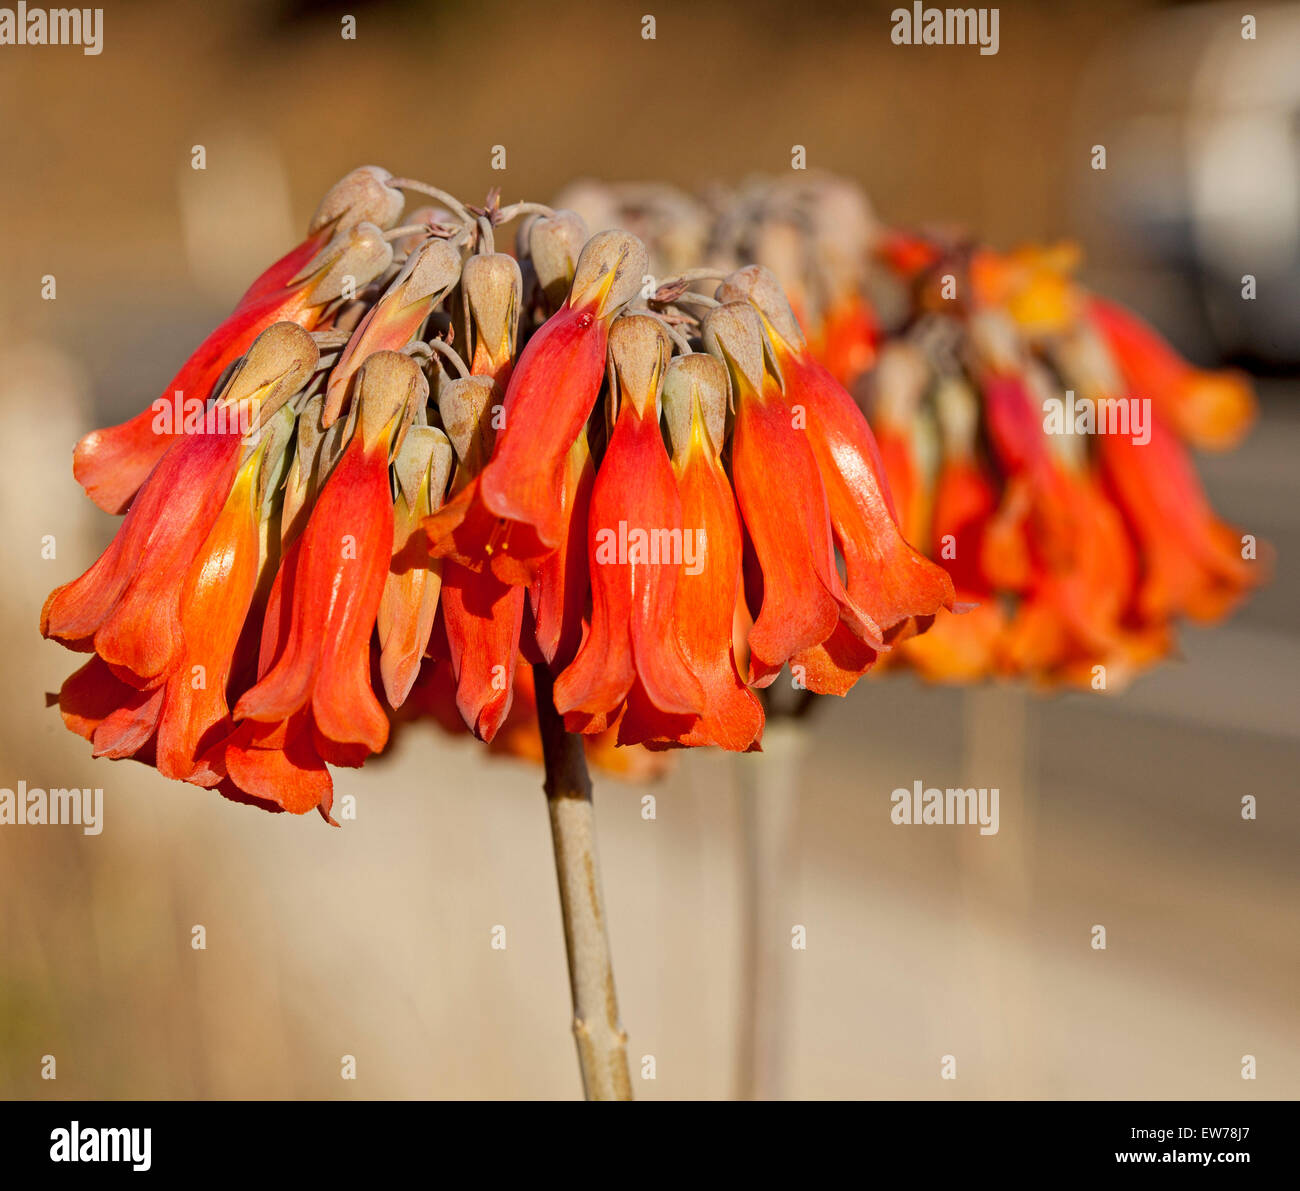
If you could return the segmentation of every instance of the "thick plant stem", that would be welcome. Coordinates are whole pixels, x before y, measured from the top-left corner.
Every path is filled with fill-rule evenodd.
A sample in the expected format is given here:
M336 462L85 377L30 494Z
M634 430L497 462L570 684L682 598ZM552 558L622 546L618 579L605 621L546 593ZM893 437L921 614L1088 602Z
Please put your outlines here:
M790 958L790 882L793 859L792 841L808 731L799 718L781 714L769 714L761 753L740 755L734 758L740 782L742 842L742 934L736 1082L736 1098L748 1100L781 1100L788 1095L787 1076L789 1013L787 976Z
M546 665L534 665L539 727L543 746L546 794L553 840L574 1011L573 1030L587 1100L632 1100L632 1092L627 1057L627 1037L619 1017L597 857L591 785L581 737L566 731L563 720L554 708L552 678Z

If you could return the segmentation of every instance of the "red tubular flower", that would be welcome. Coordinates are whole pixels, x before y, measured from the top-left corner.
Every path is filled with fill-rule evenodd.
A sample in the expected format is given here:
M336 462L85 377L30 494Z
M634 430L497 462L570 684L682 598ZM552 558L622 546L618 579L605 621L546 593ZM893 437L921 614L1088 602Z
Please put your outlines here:
M188 565L226 499L238 460L241 439L223 435L204 435L186 439L164 458L149 480L111 544L83 576L51 592L42 611L41 632L79 651L96 651L107 661L147 682L165 671L179 645L179 589ZM176 599L163 602L161 588L172 586ZM148 631L140 633L140 617L144 618Z
M1087 301L1086 316L1101 332L1120 365L1130 396L1151 399L1164 421L1195 446L1212 449L1226 449L1238 443L1250 425L1256 412L1249 382L1236 372L1206 372L1188 365L1147 323L1117 304L1093 296Z
M791 412L806 417L806 435L828 498L835 543L845 561L848 596L890 640L908 636L925 626L940 608L953 609L953 584L944 571L911 546L900 531L893 513L879 453L871 430L852 398L809 353L775 278L755 266L734 273L719 291L719 297L746 297L761 314L784 381L784 401Z
M556 549L564 538L565 520L557 495L562 486L568 453L591 412L603 378L608 327L612 319L637 292L648 264L645 249L634 236L612 231L595 235L583 249L567 302L532 336L520 357L504 396L501 427L492 457L481 476L481 501L493 515L529 527L546 548Z
M533 528L501 517L489 509L481 497L482 475L502 423L502 406L494 403L490 410L475 402L475 418L483 423L474 433L474 456L461 471L454 497L425 523L434 556L447 558L473 571L489 567L500 583L525 585L531 583L554 548L542 542ZM489 383L492 402L499 402L512 377L521 301L522 279L517 262L501 253L467 260L462 285L469 314L468 327L473 375ZM461 417L460 411L452 411L450 417Z
M936 543L949 539L954 543L953 561L948 566L958 599L968 606L963 615L939 615L927 632L907 640L902 647L908 662L933 682L975 682L992 674L997 662L999 641L1005 629L1005 616L979 565L984 529L996 506L996 496L986 477L973 464L956 461L944 464L937 483L933 527Z
M998 602L996 588L983 564L989 527L998 507L998 494L991 476L975 454L979 414L977 398L964 381L948 376L940 381L935 392L944 452L935 485L932 522L922 545L937 559L953 579L956 597L969 609L961 616L940 614L927 632L910 639L901 648L907 662L932 681L971 682L986 678L995 670L999 641L1006 627L1006 617Z
M1255 564L1243 557L1242 534L1216 519L1184 451L1158 415L1152 413L1150 440L1142 445L1123 435L1099 435L1099 450L1107 478L1140 545L1144 559L1138 603L1139 616L1157 623L1173 615L1185 614L1199 621L1215 620L1224 614L1264 576Z
M353 379L362 364L373 354L382 350L399 351L415 338L433 310L460 278L461 262L459 253L445 240L431 240L413 252L379 301L367 312L353 333L330 374L321 424L327 430L339 416L351 390Z
M705 708L704 690L683 653L674 619L675 592L685 548L681 501L660 430L657 405L669 352L669 340L658 319L634 314L617 320L610 332L610 350L617 382L618 407L607 449L593 487L588 532L588 555L592 586L591 628L572 663L555 679L554 700L570 731L599 732L611 725L622 709L619 744L677 739Z
M389 568L394 530L388 464L393 442L400 442L415 408L427 399L427 384L416 362L399 353L381 352L368 359L359 379L356 424L352 439L322 490L305 530L284 557L268 607L263 637L261 678L237 703L233 717L240 722L223 750L228 775L241 790L300 814L317 806L328 819L333 787L324 763L355 767L386 744L389 722L370 685L370 641Z
M544 660L557 671L571 663L581 642L585 606L590 583L587 565L586 535L595 470L586 434L583 429L570 449L563 478L560 500L566 518L563 544L542 561L536 578L528 589L537 654L532 660Z
M97 505L110 513L123 513L156 462L177 437L190 409L205 400L227 366L242 355L265 328L279 321L294 321L310 331L319 323L328 304L340 295L340 279L348 273L361 285L380 273L392 257L379 229L390 225L403 206L401 194L386 186L387 172L366 166L345 177L327 194L311 224L307 238L259 276L244 294L230 316L208 336L149 408L123 423L87 434L74 449L74 475Z
M725 365L710 355L699 353L673 358L666 372L663 401L673 447L673 463L681 499L683 534L696 533L696 557L689 559L677 576L673 616L686 660L704 687L704 713L674 743L689 746L715 744L733 751L755 751L764 725L764 711L738 670L733 643L735 613L741 590L742 536L738 509L719 455L724 434L728 391Z
M530 661L545 661L557 673L572 661L581 642L589 584L586 535L595 467L585 427L579 431L566 459L559 499L564 522L563 543L542 558L529 585L529 607L532 623L524 639L524 656ZM585 222L572 211L557 210L553 215L536 218L520 231L521 253L531 265L548 311L558 311L567 301L581 252L588 238ZM586 738L590 753L593 737Z
M1168 619L1183 613L1202 620L1217 619L1261 576L1253 561L1244 558L1241 535L1214 519L1185 451L1161 415L1159 402L1147 401L1149 430L1131 433L1098 433L1097 455L1110 498L1095 484L1096 502L1109 516L1093 530L1097 541L1103 541L1103 529L1115 524L1110 536L1129 541L1120 524L1121 511L1133 540L1124 569L1117 560L1111 562L1120 607L1137 626L1134 652L1146 659L1164 639ZM1102 338L1086 323L1054 340L1055 360L1084 402L1110 400L1124 385ZM1141 557L1140 575L1134 548Z
M990 439L1008 479L1006 507L1012 519L986 536L986 562L1022 571L1020 592L1022 599L1006 637L1001 664L1011 672L1047 676L1070 673L1088 660L1127 669L1149 655L1151 645L1143 633L1134 633L1125 623L1135 575L1132 548L1118 513L1085 470L1052 449L1024 377L1016 374L991 372L984 381ZM990 328L980 327L980 341L988 338ZM1013 534L1023 537L1020 545L1011 545ZM1006 586L1013 586L1014 577L1006 574ZM996 366L1007 367L1005 359L997 358Z
M814 451L811 417L800 419L765 366L763 330L757 310L749 301L728 303L710 311L704 321L705 344L729 366L736 417L732 453L733 484L762 574L761 610L749 635L751 683L769 685L786 662L799 666L806 688L821 693L844 693L869 666L883 644L880 627L847 593L837 571L829 504Z
M199 757L228 722L226 691L236 650L257 583L259 564L259 508L267 460L283 454L294 419L288 409L280 410L241 465L222 509L194 556L178 592L180 630L174 656L163 673L146 681L121 666L118 674L98 655L65 683L58 700L67 726L92 741L95 756L118 758L133 756L156 766L164 776L213 786L223 777ZM171 594L163 603L174 604L178 596ZM235 380L250 381L240 373Z
M181 621L184 649L168 679L158 727L155 764L164 776L208 786L217 785L225 775L204 756L231 727L227 691L240 638L259 580L261 475L266 459L283 450L293 421L276 418L284 433L266 439L241 467L227 501L191 567L181 594Z
M442 563L430 557L422 522L443 500L452 467L452 448L445 434L433 427L419 426L410 429L395 462L397 486L394 508L394 532L392 558L377 617L378 634L381 648L380 669L388 704L395 709L403 704L416 678L433 630L442 582Z
M442 606L452 671L456 681L456 704L465 722L481 740L491 742L510 712L526 595L525 587L503 583L489 570L473 571L449 560L444 564Z
M491 742L510 712L527 588L502 580L490 566L475 571L448 555L442 562L442 611L452 672L456 683L456 704L466 724L482 739ZM444 523L443 514L453 505L461 516L490 517L481 505L465 496L476 491L481 467L491 450L494 383L492 376L472 376L443 383L439 393L439 409L460 463L453 484L453 496L442 512L424 520L425 528Z
M266 330L255 342L217 400L225 432L201 433L179 439L154 469L111 544L92 567L78 579L55 590L46 600L41 619L42 633L80 651L93 650L134 686L154 686L168 672L183 648L181 590L191 563L228 499L243 443L239 428L255 408L265 420L302 387L316 367L319 353L309 335L293 323L280 323Z
M63 683L57 701L66 726L93 744L92 756L119 759L133 756L152 763L152 742L156 732L164 691L161 685L140 690L118 677L97 654Z

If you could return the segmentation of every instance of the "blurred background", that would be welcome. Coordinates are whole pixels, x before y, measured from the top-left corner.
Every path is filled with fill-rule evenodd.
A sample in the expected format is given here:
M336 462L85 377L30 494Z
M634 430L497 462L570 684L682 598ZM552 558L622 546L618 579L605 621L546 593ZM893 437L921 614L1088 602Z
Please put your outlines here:
M1088 284L1139 309L1199 365L1234 361L1260 376L1261 422L1240 451L1198 462L1219 515L1274 543L1277 579L1223 628L1184 633L1183 655L1115 697L933 688L896 675L820 707L802 780L780 920L807 927L807 950L781 948L786 1068L780 1094L796 1097L1292 1097L1300 1095L1300 800L1300 623L1295 596L1300 528L1300 5L1255 7L1257 38L1242 39L1239 9L1219 5L1001 4L999 51L892 45L888 4L688 3L250 3L108 3L100 56L70 48L0 47L0 416L5 441L0 786L103 786L106 827L94 838L71 827L0 827L0 1096L41 1097L569 1097L579 1093L560 920L540 773L421 728L406 730L390 758L335 778L359 809L342 830L234 805L130 763L96 762L43 703L76 661L36 632L44 595L88 566L115 529L72 480L70 451L79 434L142 409L263 265L296 241L321 192L354 165L377 163L479 201L489 187L543 202L576 176L662 180L690 187L789 168L791 145L806 145L809 165L860 180L886 222L965 224L994 245L1068 237L1084 246ZM596 804L618 989L640 1098L736 1095L741 899L741 777L728 757L696 754L656 786L657 818L641 818L641 788L598 778ZM1001 833L891 825L889 792L920 777L928 785L999 785ZM1239 817L1244 794L1258 798L1258 822ZM356 1056L358 1080L340 1080L341 1056ZM1107 171L1089 168L1093 145L1107 146ZM1245 273L1257 277L1258 299L1239 300ZM489 169L493 145L506 146L507 171ZM1093 924L1107 927L1107 950L1090 948ZM938 1078L946 1054L957 1056L957 1080ZM655 1056L655 1079L637 1078L643 1055ZM57 1080L40 1078L45 1054L57 1057Z

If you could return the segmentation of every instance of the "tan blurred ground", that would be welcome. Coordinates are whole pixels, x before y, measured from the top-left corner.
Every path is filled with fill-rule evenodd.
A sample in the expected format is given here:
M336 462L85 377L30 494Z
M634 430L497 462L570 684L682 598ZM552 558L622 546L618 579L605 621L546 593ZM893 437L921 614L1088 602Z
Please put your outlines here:
M94 763L42 702L75 661L35 632L44 593L84 568L112 529L71 480L69 450L82 430L140 409L337 175L364 161L415 174L472 198L500 183L507 198L548 196L577 174L693 182L785 168L792 142L807 145L811 164L863 180L885 217L961 219L998 243L1079 233L1094 260L1115 263L1080 185L1088 140L1075 99L1091 53L1136 13L1122 4L1002 5L1000 55L892 48L887 7L653 4L659 39L640 40L640 8L537 4L523 19L496 5L359 7L357 43L340 41L336 16L277 27L271 5L110 5L102 57L65 50L0 55L0 408L5 440L0 786L103 785L108 826L94 839L67 828L0 828L0 1094L9 1097L567 1097L577 1090L558 908L539 775L420 730L409 731L391 760L337 780L361 810L342 830L234 806L129 763ZM1240 454L1204 465L1219 511L1279 546L1278 582L1224 630L1187 635L1185 657L1118 698L965 694L894 679L862 689L815 720L794 842L798 873L785 910L808 930L808 951L788 953L790 1096L1292 1097L1300 1094L1300 920L1296 572L1300 435L1292 385L1269 388L1264 422ZM656 1056L657 1080L634 1082L646 1099L732 1094L738 951L738 792L726 757L694 755L658 788L658 818L642 820L638 789L599 783L597 807L619 992L633 1057ZM930 785L1004 784L1001 834L891 827L888 792L919 777ZM38 301L41 275L58 276L58 301ZM1244 793L1259 797L1259 822L1240 821ZM938 1079L942 1054L958 1056L958 1081ZM487 168L496 143L509 151L505 177ZM206 174L188 169L192 145L208 147ZM339 1080L342 1055L357 1056L359 1080ZM1258 1081L1239 1078L1241 1055L1258 1057ZM1092 924L1107 925L1109 949L1090 950ZM39 1079L43 1054L57 1056L58 1081ZM192 925L207 927L208 950L189 949ZM57 535L58 559L39 559L45 533ZM488 946L495 925L507 927L506 951Z

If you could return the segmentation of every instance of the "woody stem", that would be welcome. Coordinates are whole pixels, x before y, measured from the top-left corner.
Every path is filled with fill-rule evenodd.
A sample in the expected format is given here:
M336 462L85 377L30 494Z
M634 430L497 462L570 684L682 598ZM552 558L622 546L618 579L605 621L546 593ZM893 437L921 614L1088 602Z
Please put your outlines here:
M573 1027L586 1100L632 1100L627 1056L627 1037L619 1018L597 858L591 785L581 736L569 733L553 702L553 679L547 666L534 665L535 691L545 770L545 789L551 826L574 1012Z

